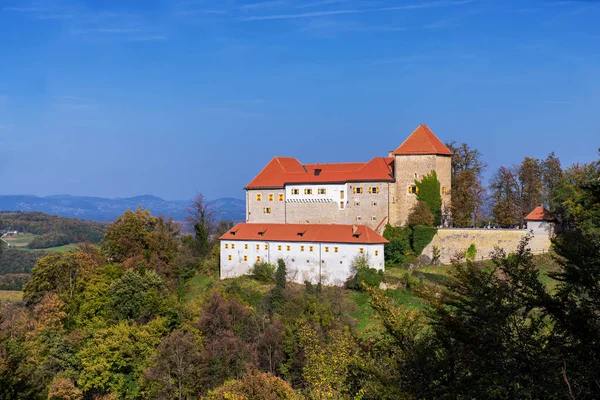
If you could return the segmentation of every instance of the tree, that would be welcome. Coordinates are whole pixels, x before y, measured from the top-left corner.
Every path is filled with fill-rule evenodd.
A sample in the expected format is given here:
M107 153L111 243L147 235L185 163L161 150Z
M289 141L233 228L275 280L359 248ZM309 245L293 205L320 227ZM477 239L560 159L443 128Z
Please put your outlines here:
M138 272L130 269L125 272L122 277L114 282L109 288L108 293L110 309L117 320L126 319L131 319L140 322L146 322L165 311L165 287L160 277L153 271L146 271Z
M411 227L422 225L433 226L434 222L434 216L431 211L430 207L423 201L418 201L413 207L410 214L409 214L407 223Z
M179 249L178 237L181 230L179 225L170 218L166 220L161 216L155 217L151 215L150 211L139 208L135 211L128 210L108 226L102 249L110 261L124 264L126 268L135 268L139 267L152 269L167 278L174 279L176 274L172 269L172 263Z
M194 233L194 249L197 256L204 258L209 254L211 247L211 238L215 231L217 226L216 217L216 213L213 203L207 201L202 194L197 194L191 203L187 210L187 222L193 227ZM222 230L225 226L220 226Z
M555 295L547 306L556 322L555 333L562 352L563 373L572 390L571 398L598 398L600 394L598 379L600 375L600 365L597 361L600 356L600 161L581 166L575 166L566 171L566 181L563 195L567 194L562 205L568 220L563 226L563 232L555 238L553 242L562 269L552 276L560 282Z
M158 398L173 398L180 399L197 398L200 392L199 381L199 370L198 366L201 360L200 344L193 334L177 329L163 339L144 374L146 378L151 384L151 393Z
M253 370L240 379L229 381L217 388L209 392L205 399L210 400L226 400L230 399L251 400L300 400L302 397L296 394L286 381L269 373L263 373Z
M552 151L541 163L543 190L542 196L543 198L543 202L546 208L552 210L556 208L556 204L555 199L557 195L557 192L560 186L564 176L560 161Z
M418 188L417 197L418 202L423 202L428 206L433 217L433 221L432 222L434 226L441 226L442 202L440 184L437 178L436 171L431 171L430 173L422 177L421 181L414 180Z
M518 179L522 188L522 201L521 212L519 217L519 221L522 226L525 216L538 206L542 204L543 192L542 168L541 161L537 159L529 157L525 157L519 167Z
M496 222L502 226L511 226L519 223L522 215L522 192L518 177L519 175L517 167L507 167L501 166L491 179L490 187L493 204L492 209L492 214Z
M285 262L283 259L278 259L277 264L277 269L275 273L275 285L271 291L270 302L270 306L271 314L279 310L283 304L285 300L284 292L285 292L287 277L287 270Z
M454 226L461 227L466 227L474 225L482 219L481 210L485 197L485 189L482 183L482 174L487 165L482 159L481 153L476 149L471 148L465 143L457 145L454 141L445 145L453 152L451 176L451 206L452 222Z

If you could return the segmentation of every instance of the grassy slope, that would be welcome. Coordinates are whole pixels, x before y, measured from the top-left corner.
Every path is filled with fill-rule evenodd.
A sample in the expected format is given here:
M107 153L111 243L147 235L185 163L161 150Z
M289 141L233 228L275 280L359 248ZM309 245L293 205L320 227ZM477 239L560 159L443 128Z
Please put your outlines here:
M10 290L0 290L0 303L9 302L14 302L21 301L23 297L23 293L22 291Z

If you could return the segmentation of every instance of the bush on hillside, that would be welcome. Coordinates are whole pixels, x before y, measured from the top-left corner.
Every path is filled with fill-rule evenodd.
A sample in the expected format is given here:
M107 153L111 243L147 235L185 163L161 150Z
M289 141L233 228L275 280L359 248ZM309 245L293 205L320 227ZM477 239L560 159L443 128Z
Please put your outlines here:
M428 244L430 243L438 230L429 226L419 225L414 227L413 231L412 240L412 247L415 254L419 255Z
M256 262L254 266L251 268L250 273L255 279L262 282L269 283L274 281L274 276L276 268L273 264L266 262Z
M346 288L353 290L362 291L366 290L362 284L363 282L370 287L379 287L379 286L383 279L383 271L372 268L370 266L368 258L364 255L359 255L352 261L351 269L355 274L345 282Z
M412 255L411 239L412 235L412 231L410 227L400 228L395 228L388 224L387 224L385 229L383 235L390 243L385 244L384 250L386 265L396 266L405 264L407 257Z

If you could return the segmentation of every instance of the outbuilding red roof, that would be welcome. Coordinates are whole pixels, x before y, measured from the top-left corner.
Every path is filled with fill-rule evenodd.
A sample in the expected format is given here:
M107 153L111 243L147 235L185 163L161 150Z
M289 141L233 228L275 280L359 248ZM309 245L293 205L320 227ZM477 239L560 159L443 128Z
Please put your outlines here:
M451 156L453 154L435 135L425 124L421 124L416 129L393 153L395 155L447 155Z
M267 224L239 223L220 237L221 240L252 241L277 241L288 242L343 243L370 244L384 244L389 242L368 226L362 225L342 225L320 224Z
M526 221L553 221L555 220L548 211L541 206L537 206L532 212L528 214L525 218Z
M368 162L321 164L301 164L296 158L286 157L274 157L267 165L246 187L246 189L269 188L281 188L288 184L329 183L364 182L393 181L393 158L377 157Z

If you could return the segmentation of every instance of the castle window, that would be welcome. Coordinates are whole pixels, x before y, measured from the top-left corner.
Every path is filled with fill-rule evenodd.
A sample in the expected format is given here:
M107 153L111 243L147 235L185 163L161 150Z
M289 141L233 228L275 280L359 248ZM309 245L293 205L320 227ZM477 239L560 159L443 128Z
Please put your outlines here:
M257 262L260 262L261 258L260 256L257 256L256 259Z
M363 192L363 191L362 187L354 187L353 189L353 193L356 194L362 194Z
M340 203L340 209L344 209L345 207L345 205L343 201L341 202Z
M278 245L278 251L281 251L282 250L282 246L280 245Z
M356 221L361 221L362 219L362 217L360 216L356 216Z
M326 189L324 188L319 188L318 190L318 194L324 194L322 195L326 194Z
M274 201L274 194L270 193L268 195L268 201Z
M360 248L359 250L360 254L363 254L364 252L364 248Z
M271 214L271 208L267 207L266 207L264 208L263 209L263 213L266 214Z
M257 195L256 193L256 201L262 201L262 194L258 193Z
M311 195L312 193L312 189L308 188L304 189L304 194L307 195Z
M371 219L372 221L376 221L377 219L377 217L376 216L372 216Z
M329 247L325 247L325 252L329 252Z
M442 194L447 194L447 190L445 186L443 187L442 188Z
M226 243L225 246L226 250L227 249L229 248L229 244Z
M235 244L231 244L231 248L234 249L235 249Z
M371 206L376 206L379 204L375 201L373 201L372 203L371 201Z
M246 249L248 249L248 244L245 244L244 247Z
M369 188L369 193L372 194L378 194L379 192L379 188L377 187L373 187Z
M297 189L292 189L291 192L292 195L299 195L299 189L295 188Z
M343 190L341 191L340 192L340 199L344 199L345 193Z
M418 193L418 187L416 185L412 185L408 187L408 193L414 194Z
M232 256L230 255L228 255L228 260L232 261L230 260L232 260Z
M376 255L374 256L378 256L378 252L379 254L378 250L375 250L374 254Z
M291 246L287 245L286 248L287 251L290 251L291 250Z
M269 246L268 244L265 244L265 250L268 250Z
M354 204L354 206L358 206L356 207L360 206L360 202L359 201L355 201Z
M278 194L278 201L283 201L284 199L284 195L282 194Z
M300 251L304 251L304 247L306 246L300 246Z
M309 251L312 252L313 250L313 246L309 246Z
M248 259L247 255L244 255L243 258L244 261L247 261Z
M258 244L256 244L256 250L259 250L260 249L260 245Z
M338 253L338 247L334 247L334 252L337 253Z

